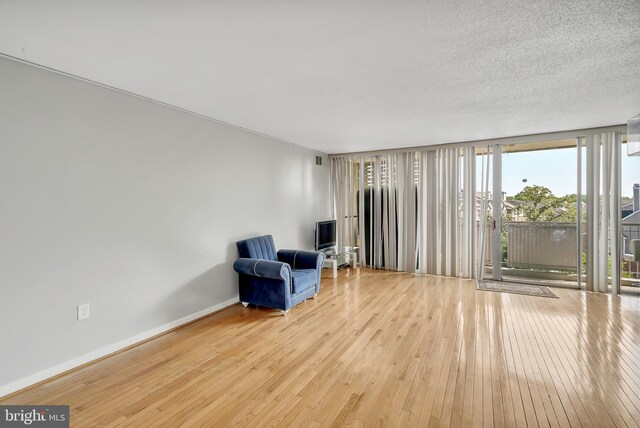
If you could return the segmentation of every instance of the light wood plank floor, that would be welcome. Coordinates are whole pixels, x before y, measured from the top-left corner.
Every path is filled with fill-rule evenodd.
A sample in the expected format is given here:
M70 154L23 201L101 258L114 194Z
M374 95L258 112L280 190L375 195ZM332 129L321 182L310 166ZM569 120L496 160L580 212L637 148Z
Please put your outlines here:
M482 426L486 427L541 426L640 426L640 297L593 294L573 290L553 289L560 299L554 299L477 291L472 281L347 268L334 280L326 276L319 297L293 308L288 318L276 311L235 306L156 339L9 398L3 404L70 404L72 426L305 426Z

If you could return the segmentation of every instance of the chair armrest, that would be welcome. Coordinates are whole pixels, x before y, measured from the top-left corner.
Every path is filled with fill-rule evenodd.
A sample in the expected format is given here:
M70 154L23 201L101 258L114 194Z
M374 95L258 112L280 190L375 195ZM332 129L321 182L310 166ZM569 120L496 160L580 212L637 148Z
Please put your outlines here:
M291 267L286 263L278 261L273 261L260 259L244 258L240 258L235 261L233 266L234 270L240 274L242 274L273 279L289 281L291 277Z
M292 269L321 269L324 262L325 256L323 253L310 251L284 249L278 251L277 254L278 260L289 264Z

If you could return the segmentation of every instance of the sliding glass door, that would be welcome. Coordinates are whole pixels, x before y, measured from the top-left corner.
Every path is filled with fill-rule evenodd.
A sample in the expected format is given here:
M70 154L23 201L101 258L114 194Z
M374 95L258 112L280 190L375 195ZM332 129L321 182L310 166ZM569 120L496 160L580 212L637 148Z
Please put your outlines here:
M581 193L581 154L575 139L511 145L494 146L492 157L493 161L491 211L491 275L492 279L520 283L529 283L573 287L579 287L581 282L582 238L582 225L584 214L584 198Z

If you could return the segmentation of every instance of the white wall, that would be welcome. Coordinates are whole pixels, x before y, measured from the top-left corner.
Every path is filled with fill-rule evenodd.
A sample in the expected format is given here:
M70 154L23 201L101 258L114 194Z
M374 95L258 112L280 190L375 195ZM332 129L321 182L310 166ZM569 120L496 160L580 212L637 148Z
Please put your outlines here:
M259 234L273 233L277 248L313 248L313 222L329 217L329 175L327 158L321 168L315 165L315 152L278 142L128 95L0 57L0 391L7 392L42 376L84 355L154 329L191 314L237 300L237 276L231 266L237 255L234 241ZM76 321L76 305L87 302L91 304L91 319Z

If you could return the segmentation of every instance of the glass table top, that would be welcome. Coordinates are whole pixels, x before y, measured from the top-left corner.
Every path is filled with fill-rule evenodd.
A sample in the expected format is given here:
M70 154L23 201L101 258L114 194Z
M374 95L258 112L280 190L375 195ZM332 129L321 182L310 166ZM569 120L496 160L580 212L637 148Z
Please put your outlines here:
M336 257L347 254L357 252L360 248L356 246L342 246L344 247L335 248L325 251L324 254L328 257Z

